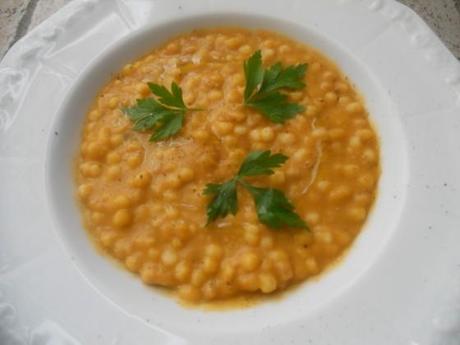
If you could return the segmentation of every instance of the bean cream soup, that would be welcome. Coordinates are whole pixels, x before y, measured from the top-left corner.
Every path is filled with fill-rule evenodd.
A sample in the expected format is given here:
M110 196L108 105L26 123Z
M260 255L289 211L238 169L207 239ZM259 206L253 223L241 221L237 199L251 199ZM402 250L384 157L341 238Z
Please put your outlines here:
M183 301L211 301L251 294L268 294L280 291L319 274L340 257L351 245L362 228L374 201L379 177L379 147L376 133L371 124L363 101L350 82L334 63L315 49L273 32L258 30L219 28L198 30L171 39L141 58L126 65L97 95L85 119L76 164L75 182L85 228L98 247L140 277L145 284L168 287ZM258 218L254 198L247 189L237 185L238 211L208 222L206 209L213 197L203 192L207 184L227 181L234 177L248 153L267 150L285 155L288 159L270 174L248 177L251 185L275 188L283 192L307 227L290 227L272 228ZM303 109L283 123L273 122L254 107L245 106L244 95L246 82L244 64L256 51L260 51L263 67L268 68L279 62L283 67L307 64L303 80L305 87L283 91L289 102L299 104ZM152 131L134 129L133 121L126 115L126 109L135 105L138 99L155 98L147 83L155 83L169 89L174 81L180 89L187 109L182 126L176 134L162 140L151 141Z

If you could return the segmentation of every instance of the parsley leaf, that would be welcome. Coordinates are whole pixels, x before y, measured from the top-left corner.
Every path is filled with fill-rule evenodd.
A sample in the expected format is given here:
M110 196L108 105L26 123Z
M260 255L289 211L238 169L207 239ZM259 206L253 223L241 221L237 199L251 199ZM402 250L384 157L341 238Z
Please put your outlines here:
M224 183L220 184L208 184L204 191L204 195L212 195L213 197L207 208L208 224L219 217L224 217L230 213L236 214L238 208L237 201L237 185L239 184L249 191L255 202L257 214L260 221L270 227L276 229L286 226L309 229L306 224L294 211L294 207L280 190L271 188L262 188L253 186L242 178L247 177L265 175L270 175L274 173L273 169L279 167L287 160L287 156L280 154L273 154L269 151L255 151L248 154L246 158L243 162L236 176Z
M307 67L306 63L293 66L289 66L283 69L281 63L276 63L266 70L263 69L262 64L261 53L258 49L244 64L244 69L246 81L246 85L244 95L244 104L259 111L273 122L278 123L282 123L293 117L298 113L304 111L304 107L298 104L288 102L286 94L280 93L280 89L300 89L306 86L303 80Z
M260 221L270 227L276 229L286 226L298 228L303 228L308 229L307 225L294 211L294 207L280 190L272 188L260 188L248 185L245 188L250 192L254 199L256 207L257 214Z
M133 123L133 130L140 131L153 130L154 132L150 138L150 141L158 141L172 136L178 133L183 126L186 112L190 110L186 106L182 97L182 90L174 81L171 85L171 92L167 90L164 86L152 83L147 83L153 94L159 98L156 99L152 98L138 99L135 106L123 109L123 111L130 119Z
M307 67L306 63L293 66L289 66L283 70L280 62L276 64L272 66L265 72L264 79L259 92L267 93L273 91L283 88L296 89L301 89L305 87L305 84L302 80L304 77Z
M235 215L237 211L237 195L236 186L237 180L233 179L221 184L208 184L205 189L204 192L205 195L213 195L212 201L207 208L208 224L212 221L220 217L224 217L230 213Z
M169 112L169 109L164 109L156 100L152 99L139 99L136 106L134 107L124 109L124 111L128 116L134 124L133 129L137 131L144 131L153 128L163 116Z
M277 154L271 155L271 152L267 150L268 151L255 151L248 154L246 158L242 164L238 173L238 177L249 176L266 175L270 175L274 173L273 169L281 166L288 158L288 157L282 154Z
M287 120L294 117L296 114L305 110L304 106L294 103L289 103L287 100L287 96L278 92L271 92L260 96L256 99L247 104L259 111L267 117L274 123L283 123Z
M178 133L183 126L184 118L185 118L184 114L180 113L175 113L169 112L161 117L160 124L157 128L154 134L151 136L150 141L158 141L169 137L174 135Z
M244 63L244 71L246 80L246 84L244 94L244 99L247 100L251 98L256 90L257 87L262 83L264 76L264 71L262 65L261 52L262 51L258 50L247 60Z
M187 110L187 109L182 98L182 91L178 85L174 81L171 85L171 93L163 86L156 84L152 83L148 83L148 86L152 93L158 97L159 102L166 106Z

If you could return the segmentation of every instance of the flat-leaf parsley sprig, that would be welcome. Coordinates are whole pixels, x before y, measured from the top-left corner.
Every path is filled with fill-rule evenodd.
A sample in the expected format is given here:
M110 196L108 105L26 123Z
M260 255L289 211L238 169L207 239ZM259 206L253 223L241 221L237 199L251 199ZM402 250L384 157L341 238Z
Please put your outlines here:
M238 172L232 179L220 184L207 184L203 194L212 196L212 200L208 205L207 210L208 224L216 219L220 217L224 217L230 213L235 215L238 209L237 186L240 185L250 193L254 200L258 217L261 222L273 229L278 229L285 226L308 229L307 224L294 211L294 207L280 190L272 188L265 188L253 186L243 178L264 175L270 175L274 173L273 169L281 166L289 157L282 154L273 154L269 151L255 151L248 154L241 166Z
M306 109L302 105L288 102L287 96L279 91L282 89L301 89L305 87L303 80L307 68L307 64L300 64L283 68L281 63L277 63L265 70L262 65L262 60L261 51L257 50L249 59L244 62L244 70L246 82L246 86L244 92L244 104L259 111L274 123L282 123L298 114Z
M149 141L158 141L173 136L178 133L183 126L186 112L198 109L188 109L183 100L181 88L174 82L171 85L171 92L163 86L153 83L148 83L149 90L158 98L150 98L138 99L135 106L123 109L123 111L130 119L134 124L133 129L137 131L155 130Z

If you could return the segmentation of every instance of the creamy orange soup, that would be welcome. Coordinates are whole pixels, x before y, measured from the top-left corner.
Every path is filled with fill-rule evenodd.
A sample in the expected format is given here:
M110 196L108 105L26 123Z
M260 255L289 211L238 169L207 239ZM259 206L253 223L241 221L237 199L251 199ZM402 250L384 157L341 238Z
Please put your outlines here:
M237 29L206 29L192 32L170 40L147 55L125 66L100 92L86 117L76 164L76 183L85 226L97 246L135 273L147 284L169 287L184 301L218 300L250 293L269 294L319 274L348 248L361 230L375 198L379 172L379 148L377 138L361 98L338 67L315 49L272 32ZM301 217L309 226L309 230L285 228L273 230L259 222L252 199L247 191L238 187L239 211L206 225L206 208L211 198L202 194L206 184L223 182L234 176L246 155L255 150L269 150L287 155L290 159L271 176L253 177L250 182L283 190ZM283 124L275 124L259 113L243 105L244 78L243 63L257 50L261 50L264 67L280 61L284 66L308 63L304 89L288 92L289 100L304 105L306 110ZM135 104L136 99L152 97L146 82L154 82L169 88L173 80L182 88L185 105L204 110L187 112L183 129L171 139L155 142L148 141L151 133L134 131L131 122L121 109Z

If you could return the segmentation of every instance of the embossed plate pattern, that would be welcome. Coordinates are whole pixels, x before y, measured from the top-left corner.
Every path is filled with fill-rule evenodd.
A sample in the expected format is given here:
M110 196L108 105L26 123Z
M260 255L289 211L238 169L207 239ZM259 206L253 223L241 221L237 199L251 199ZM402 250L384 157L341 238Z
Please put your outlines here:
M357 344L456 345L460 343L460 183L460 135L460 65L431 30L410 10L394 1L373 0L289 1L276 0L272 2L236 0L230 1L77 0L64 8L31 32L11 49L0 64L0 344L255 344ZM392 219L385 244L378 253L369 253L368 266L343 291L311 310L302 305L282 309L289 301L265 305L263 318L255 309L238 313L226 312L224 316L202 311L186 311L187 317L173 324L179 308L159 306L146 311L125 299L119 299L99 285L86 270L79 257L60 236L62 229L55 229L54 214L49 208L45 180L49 173L46 169L47 142L53 143L59 109L85 68L92 65L99 55L128 34L145 30L149 25L214 13L225 13L268 16L292 23L312 32L319 32L359 65L377 85L383 98L388 99L388 123L397 122L398 141L390 141L392 126L385 127L386 120L381 117L383 141L404 159L393 164L403 173L398 189L387 193L388 199L380 208Z

